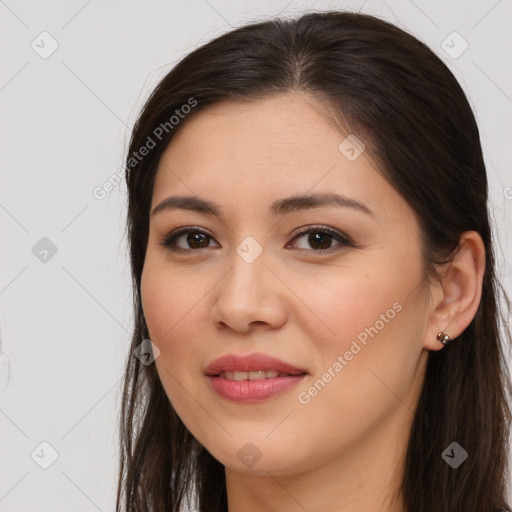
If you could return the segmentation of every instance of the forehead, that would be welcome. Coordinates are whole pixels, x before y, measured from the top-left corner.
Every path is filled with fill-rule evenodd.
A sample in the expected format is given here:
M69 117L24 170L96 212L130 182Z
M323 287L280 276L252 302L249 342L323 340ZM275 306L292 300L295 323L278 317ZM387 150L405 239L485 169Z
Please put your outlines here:
M195 158L206 157L254 159L259 162L264 159L271 160L282 156L293 160L293 152L302 155L308 153L317 158L320 151L335 155L342 136L321 117L319 108L313 101L295 93L289 93L254 101L227 101L210 106L190 118L172 140L168 150L177 157L180 152L187 152L189 157Z
M368 205L374 213L405 220L411 215L411 209L383 177L374 161L364 149L355 159L349 159L340 148L345 148L347 138L356 135L340 132L325 119L323 107L313 99L296 93L289 93L252 101L227 101L209 106L185 120L162 155L155 179L152 201L152 208L171 195L196 196L217 203L231 215L259 215L280 198L311 193L336 193Z
M168 183L178 176L186 176L191 181L209 182L213 185L221 179L233 185L242 181L260 185L262 178L267 184L277 181L312 187L316 181L336 166L338 171L343 167L351 167L353 178L365 167L373 167L371 160L364 153L355 161L350 162L340 152L339 147L347 135L332 127L323 116L323 107L313 99L297 93L286 93L254 101L226 101L210 106L186 119L171 141L161 158L157 180L161 184L163 180Z

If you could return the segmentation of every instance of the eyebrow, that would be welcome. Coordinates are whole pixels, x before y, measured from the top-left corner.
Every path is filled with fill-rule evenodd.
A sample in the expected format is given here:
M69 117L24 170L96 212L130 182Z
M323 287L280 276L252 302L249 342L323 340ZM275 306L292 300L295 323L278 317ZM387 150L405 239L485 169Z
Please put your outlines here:
M357 200L333 193L316 193L314 194L296 195L277 200L270 205L270 212L274 215L283 215L291 212L316 208L332 206L345 207L352 208L374 217L374 213L365 205ZM178 209L188 210L204 214L222 217L223 213L223 208L215 203L195 196L170 196L155 206L151 215L153 216L160 212Z

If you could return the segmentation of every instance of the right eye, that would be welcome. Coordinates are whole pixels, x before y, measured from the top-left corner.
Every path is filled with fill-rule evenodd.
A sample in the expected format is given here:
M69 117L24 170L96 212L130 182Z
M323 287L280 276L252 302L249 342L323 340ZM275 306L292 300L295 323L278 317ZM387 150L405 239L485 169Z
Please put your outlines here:
M209 247L207 241L214 239L207 233L200 229L189 227L185 227L174 231L168 234L159 244L174 252L185 252L193 250L202 249ZM184 244L189 246L179 246L177 241L181 239L184 240Z

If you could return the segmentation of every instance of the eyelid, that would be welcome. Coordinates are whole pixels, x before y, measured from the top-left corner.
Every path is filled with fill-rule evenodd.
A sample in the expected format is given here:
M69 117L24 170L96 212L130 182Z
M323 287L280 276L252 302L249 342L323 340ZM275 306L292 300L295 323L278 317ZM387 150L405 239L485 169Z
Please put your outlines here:
M356 247L356 245L350 237L343 232L328 226L320 225L308 225L297 229L291 234L292 238L291 242L302 235L317 232L324 233L329 235L339 242L339 247L335 246L327 249L313 250L315 249L298 249L299 251L321 255L334 252L343 247ZM158 244L174 252L183 252L187 253L200 251L203 249L182 249L173 245L176 239L182 235L190 233L198 233L203 234L215 241L215 237L199 226L183 226L172 231L165 236ZM206 246L204 249L210 248Z

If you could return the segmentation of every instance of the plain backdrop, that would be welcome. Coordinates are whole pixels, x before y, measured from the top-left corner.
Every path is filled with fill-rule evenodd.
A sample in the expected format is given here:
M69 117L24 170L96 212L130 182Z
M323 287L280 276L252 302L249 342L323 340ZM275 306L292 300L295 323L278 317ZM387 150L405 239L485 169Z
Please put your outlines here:
M491 190L491 206L500 243L498 269L509 295L512 291L512 276L509 260L512 250L512 176L511 165L512 91L511 42L512 3L508 0L471 2L438 0L338 1L260 1L224 0L158 1L82 0L46 2L0 1L1 51L0 91L1 161L0 212L1 239L0 262L0 508L1 512L35 511L108 511L114 509L118 461L117 422L121 376L129 344L132 325L131 285L125 234L126 195L124 183L115 187L99 200L92 194L121 169L130 130L147 94L181 57L206 41L244 23L276 15L291 16L309 10L346 9L375 14L402 27L429 45L451 69L468 95L479 124Z

